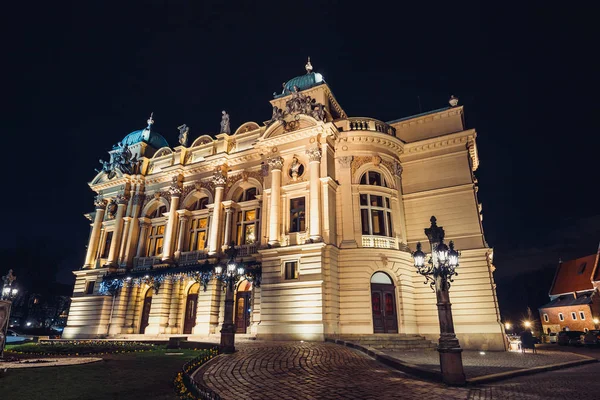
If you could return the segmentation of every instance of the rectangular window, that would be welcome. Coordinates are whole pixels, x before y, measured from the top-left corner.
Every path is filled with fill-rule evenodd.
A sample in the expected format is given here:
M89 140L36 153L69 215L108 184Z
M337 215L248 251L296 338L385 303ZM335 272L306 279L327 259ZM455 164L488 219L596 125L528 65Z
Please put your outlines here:
M113 232L111 231L109 232L107 232L105 241L103 251L101 255L101 258L107 258L109 254L112 240L113 236Z
M575 312L571 312L572 319L575 320L577 319L577 316Z
M305 231L305 197L299 197L301 198L290 199L290 232L301 232Z
M95 282L93 281L87 281L86 283L85 294L89 295L93 294L94 290Z
M585 320L585 315L583 311L580 311L579 314L581 320Z
M558 314L559 318L560 321L564 321L564 317L562 313L560 313Z
M362 234L366 235L370 235L369 220L369 210L367 209L361 209L361 216L362 230Z
M375 235L386 236L385 228L384 213L382 210L371 210L372 214L372 218L373 230L372 234Z
M543 314L543 317L545 322L549 322L549 318L547 314Z
M292 262L286 262L285 265L285 279L287 280L298 279L298 264L297 260Z
M368 205L368 195L366 194L360 194L360 205Z
M370 202L371 206L376 207L383 207L383 197L381 196L374 195L370 195Z

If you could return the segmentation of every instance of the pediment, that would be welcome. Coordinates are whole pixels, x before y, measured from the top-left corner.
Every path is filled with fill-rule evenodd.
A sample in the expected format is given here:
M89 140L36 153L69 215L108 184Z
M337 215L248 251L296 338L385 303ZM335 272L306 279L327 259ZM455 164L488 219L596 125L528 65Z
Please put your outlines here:
M287 115L282 119L271 124L267 129L261 139L264 140L287 134L308 128L315 127L323 123L309 116L301 114L296 114L294 115Z

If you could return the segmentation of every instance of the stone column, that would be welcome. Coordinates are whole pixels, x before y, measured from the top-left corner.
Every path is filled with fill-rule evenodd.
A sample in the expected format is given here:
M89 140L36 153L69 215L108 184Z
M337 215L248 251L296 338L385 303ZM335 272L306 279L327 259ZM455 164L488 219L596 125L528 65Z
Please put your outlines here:
M97 196L95 202L96 211L93 224L92 230L89 241L85 259L84 268L90 268L94 262L94 259L97 253L102 226L102 222L104 218L106 207L106 202L101 196Z
M145 334L162 334L167 333L167 328L170 311L171 295L172 289L171 280L165 279L159 287L158 292L154 291L149 318L149 324L145 330ZM152 287L150 290L154 290Z
M138 236L140 232L140 229L138 216L145 198L145 195L140 192L144 190L140 186L137 193L132 198L132 207L130 216L132 217L129 228L128 242L127 240L123 260L129 266L131 266L139 240Z
M123 288L128 287L128 290L126 304L126 310L123 325L120 333L133 333L133 321L135 310L135 303L137 299L137 293L138 287L134 286L131 280L127 281L127 279L124 283Z
M112 317L112 321L110 321L110 325L108 333L110 335L116 335L121 333L126 320L126 316L128 299L130 290L129 285L125 284L120 290L116 296L113 311Z
M115 220L113 235L108 257L107 262L108 266L117 266L117 259L122 235L123 231L123 219L126 205L128 201L128 197L123 194L118 194L116 197L116 201L118 205Z
M318 147L306 150L306 153L309 157L309 171L310 169L309 182L309 200L310 209L309 238L315 241L322 241L321 231L320 198L320 169L321 151Z
M235 210L231 207L227 207L225 211L226 216L225 221L224 237L223 242L222 250L224 250L228 248L231 241L231 233L232 215L234 211Z
M190 218L191 213L187 210L179 210L177 211L179 222L179 226L177 238L177 244L174 256L177 261L184 250L185 243L187 235L187 224Z
M179 204L179 198L182 192L179 183L179 176L174 176L169 191L171 194L170 208L169 208L167 225L165 231L164 245L163 252L162 261L170 263L174 261L174 250L173 252L177 225L177 211Z
M345 248L356 248L357 244L355 238L353 208L354 210L352 190L352 182L351 165L353 157L351 156L344 156L337 159L340 166L339 173L341 188L341 209L342 213L341 217L342 227L342 241L340 247ZM357 209L359 206L357 203L356 205Z
M213 215L211 222L209 240L209 255L215 255L218 251L218 241L220 232L221 218L221 206L226 178L221 169L218 169L213 176L213 183L215 186L215 193Z
M150 219L143 217L139 219L140 231L137 249L136 257L143 257L145 253L146 240L150 226L151 226Z
M129 235L129 228L132 217L124 217L123 220L123 232L120 247L118 261L119 265L123 264L124 262L124 255Z
M281 184L281 172L283 165L283 158L279 156L268 159L268 163L271 168L272 177L271 182L271 199L269 219L269 239L268 244L275 246L280 246L280 220Z
M182 302L181 293L183 285L180 279L174 279L173 286L171 297L170 308L169 312L168 325L168 333L174 334L183 333L179 327L179 310L181 302Z

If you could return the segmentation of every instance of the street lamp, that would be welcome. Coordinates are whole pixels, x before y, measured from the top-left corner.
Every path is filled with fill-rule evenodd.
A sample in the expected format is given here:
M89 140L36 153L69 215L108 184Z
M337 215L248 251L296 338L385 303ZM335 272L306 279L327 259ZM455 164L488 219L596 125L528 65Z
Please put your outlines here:
M530 328L532 324L531 323L530 321L524 321L524 325L526 328Z
M440 366L444 383L451 385L464 385L466 382L462 360L462 350L455 334L449 294L449 288L457 269L460 253L455 250L452 240L448 246L443 242L445 233L442 227L438 227L435 215L430 218L431 226L424 231L431 245L432 253L429 261L425 262L426 255L421 249L421 242L417 243L417 250L412 254L417 272L426 278L425 284L430 282L430 286L436 293L440 333L439 343L437 348L440 358Z
M228 258L225 270L221 265L216 265L214 269L215 277L226 285L225 309L224 316L224 322L221 331L221 339L220 344L221 352L226 353L231 353L235 352L235 337L236 327L233 320L233 313L234 301L233 297L234 291L234 287L237 282L245 273L245 269L242 265L238 265L235 261L238 251L231 243L225 252Z
M597 318L593 318L593 322L595 325L595 329L597 330L600 323L600 320Z
M505 328L507 331L511 329L511 324L507 322L505 324Z

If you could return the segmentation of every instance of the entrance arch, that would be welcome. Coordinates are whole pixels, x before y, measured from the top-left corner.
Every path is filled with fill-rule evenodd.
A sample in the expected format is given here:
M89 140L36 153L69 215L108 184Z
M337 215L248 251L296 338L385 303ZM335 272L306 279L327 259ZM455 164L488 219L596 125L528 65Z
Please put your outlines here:
M247 330L250 324L251 314L251 295L252 285L249 281L245 280L238 285L236 294L235 313L236 333L247 333Z
M377 272L371 276L371 301L373 320L373 325L374 333L398 333L398 326L396 308L396 304L395 287L392 280L386 273L381 272Z
M143 304L141 320L140 325L140 334L144 334L146 328L149 324L149 316L151 307L152 299L152 288L149 288L146 292Z
M197 311L198 295L200 286L199 283L194 283L189 289L186 301L186 305L184 321L184 325L183 334L191 334L194 326L196 325L196 317Z

